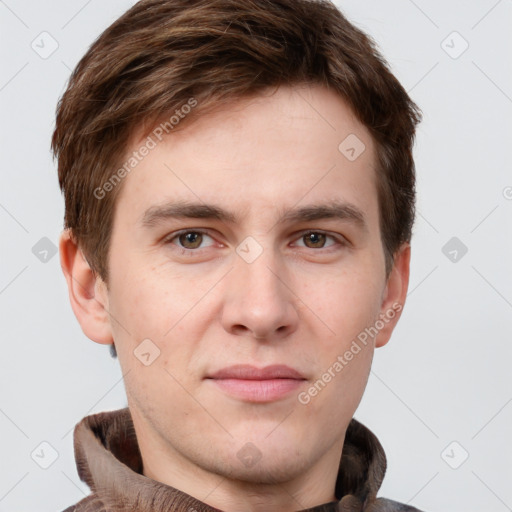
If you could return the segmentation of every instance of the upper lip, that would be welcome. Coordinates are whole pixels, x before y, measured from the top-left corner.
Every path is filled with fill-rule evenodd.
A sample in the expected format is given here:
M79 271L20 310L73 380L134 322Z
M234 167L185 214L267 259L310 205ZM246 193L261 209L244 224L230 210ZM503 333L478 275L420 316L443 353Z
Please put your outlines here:
M214 373L207 376L207 378L218 379L230 379L253 380L288 379L296 379L303 380L306 378L296 370L286 365L272 365L260 368L251 365L239 364L224 368Z

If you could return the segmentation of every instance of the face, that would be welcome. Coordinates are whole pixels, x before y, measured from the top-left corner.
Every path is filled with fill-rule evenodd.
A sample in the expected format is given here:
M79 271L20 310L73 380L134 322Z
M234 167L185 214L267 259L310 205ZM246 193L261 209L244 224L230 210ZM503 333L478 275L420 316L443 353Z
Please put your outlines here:
M195 470L238 478L247 482L286 482L313 467L334 452L336 468L346 429L365 388L375 345L385 344L400 313L406 271L393 270L388 281L380 231L375 168L375 148L369 133L337 95L319 87L280 88L276 93L234 103L228 108L201 118L159 142L124 180L116 208L109 257L109 284L103 291L110 335L114 339L142 451L158 448L160 460L167 457L184 472ZM158 464L147 460L147 474ZM138 139L129 154L145 141Z

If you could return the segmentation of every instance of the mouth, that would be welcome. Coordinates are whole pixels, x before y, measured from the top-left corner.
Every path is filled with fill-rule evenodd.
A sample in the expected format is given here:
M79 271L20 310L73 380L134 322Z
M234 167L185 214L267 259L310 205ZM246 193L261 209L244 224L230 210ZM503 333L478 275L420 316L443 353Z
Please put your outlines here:
M285 365L274 365L260 368L250 365L234 365L218 371L205 377L225 393L232 397L245 401L262 403L275 401L286 397L303 385L306 379L301 373L296 370Z

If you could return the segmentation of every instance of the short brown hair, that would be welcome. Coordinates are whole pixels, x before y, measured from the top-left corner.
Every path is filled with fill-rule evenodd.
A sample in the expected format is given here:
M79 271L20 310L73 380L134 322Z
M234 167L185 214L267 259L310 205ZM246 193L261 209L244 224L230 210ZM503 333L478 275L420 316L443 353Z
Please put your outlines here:
M101 34L78 64L58 105L52 148L58 163L59 182L65 198L65 223L94 270L107 282L108 276L108 253L115 203L121 184L99 200L95 192L106 183L118 167L135 130L142 128L146 135L160 121L193 98L197 106L186 117L186 123L214 108L280 85L321 84L338 93L372 134L377 148L377 179L381 232L388 273L395 253L402 243L410 240L414 217L415 177L412 149L416 125L420 119L419 110L390 71L370 38L348 21L332 3L323 0L141 0Z

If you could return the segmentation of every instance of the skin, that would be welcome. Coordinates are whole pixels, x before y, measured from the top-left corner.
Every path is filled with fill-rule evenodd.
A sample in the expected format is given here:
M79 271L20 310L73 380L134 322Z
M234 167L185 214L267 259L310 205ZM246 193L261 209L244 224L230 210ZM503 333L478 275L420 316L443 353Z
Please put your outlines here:
M309 389L348 348L360 333L397 304L403 305L408 285L410 249L407 243L397 251L391 272L387 278L379 222L375 167L375 146L370 135L339 96L320 86L282 87L276 92L237 102L169 134L124 180L116 208L109 257L109 287L92 271L67 231L62 234L60 245L61 262L69 287L71 304L86 336L99 343L115 343L144 463L144 474L226 511L293 511L334 500L334 487L346 429L363 395L375 347L386 344L400 315L399 311L308 404L299 403L298 393ZM283 363L298 370L305 378L297 390L272 402L254 403L228 395L205 376L214 371L240 362L260 367ZM237 217L229 221L207 218L167 218L144 227L142 220L149 208L176 200L217 205ZM278 222L283 212L292 208L323 205L333 201L351 205L362 213L364 225L352 219L331 218ZM367 147L352 163L337 148L349 134L355 134ZM133 353L143 339L151 339L161 354L147 367ZM262 249L261 255L249 264L235 250L250 235ZM250 441L261 458L249 468L236 455ZM205 231L196 248L173 235L183 229ZM139 147L142 141L134 139L129 152ZM303 237L308 230L321 232L311 238Z

